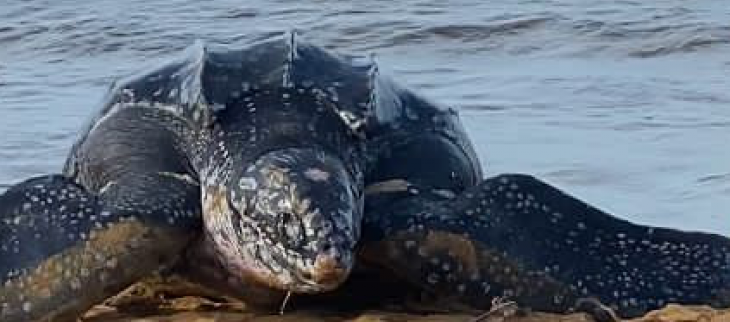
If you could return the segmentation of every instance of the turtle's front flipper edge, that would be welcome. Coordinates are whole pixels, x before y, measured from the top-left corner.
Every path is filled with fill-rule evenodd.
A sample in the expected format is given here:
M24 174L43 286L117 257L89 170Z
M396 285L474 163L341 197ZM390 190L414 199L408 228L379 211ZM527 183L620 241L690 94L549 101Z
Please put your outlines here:
M0 196L0 321L73 321L90 307L117 293L135 281L164 265L168 265L177 257L192 235L191 229L200 223L198 185L174 177L161 175L136 178L110 186L97 197L61 174L32 178L14 186Z
M411 189L410 196L381 209L369 209L364 226L361 258L366 262L385 268L436 296L453 299L486 309L496 296L516 301L522 307L551 312L586 311L602 321L614 319L610 310L625 318L641 315L670 303L691 304L707 304L720 307L730 306L730 239L717 235L637 225L610 215L586 204L535 178L525 175L502 175L486 180L454 197L441 197L424 189Z

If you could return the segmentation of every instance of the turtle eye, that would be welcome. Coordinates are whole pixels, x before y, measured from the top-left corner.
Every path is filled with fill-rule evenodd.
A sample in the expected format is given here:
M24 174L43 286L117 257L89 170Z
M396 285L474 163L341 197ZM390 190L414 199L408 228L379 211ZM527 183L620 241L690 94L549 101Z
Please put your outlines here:
M282 237L282 241L291 248L299 247L303 240L302 235L303 231L303 227L301 222L297 221L296 217L293 213L289 212L283 212L279 214L281 219L280 232L280 236Z
M252 208L249 203L248 199L243 198L243 196L239 196L235 191L231 191L228 195L226 202L228 207L236 217L238 221L243 217L252 217ZM236 206L236 201L238 201L240 207Z

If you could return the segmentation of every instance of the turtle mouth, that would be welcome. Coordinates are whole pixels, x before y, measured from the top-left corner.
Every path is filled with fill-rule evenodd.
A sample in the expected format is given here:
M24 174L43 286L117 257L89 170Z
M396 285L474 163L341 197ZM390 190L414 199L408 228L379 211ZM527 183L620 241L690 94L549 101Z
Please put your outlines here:
M333 290L343 283L348 277L351 270L351 266L331 255L319 255L314 262L311 270L298 270L294 272L297 280L295 284L289 285L288 290L304 293L313 293L324 292Z
M256 258L257 268L254 273L261 274L261 279L269 281L271 287L295 293L312 294L334 290L348 278L353 266L351 253L344 250L338 250L333 247L324 249L316 253L306 252L302 253L284 249L281 245L264 243L258 249ZM267 254L262 254L266 251L271 251Z
M348 277L352 267L328 255L319 255L313 265L305 269L298 268L286 269L280 271L263 268L272 264L268 263L258 262L265 265L247 265L243 263L245 261L238 261L232 265L226 265L229 271L234 272L243 279L265 285L271 288L295 293L308 294L320 293L334 290L344 282Z

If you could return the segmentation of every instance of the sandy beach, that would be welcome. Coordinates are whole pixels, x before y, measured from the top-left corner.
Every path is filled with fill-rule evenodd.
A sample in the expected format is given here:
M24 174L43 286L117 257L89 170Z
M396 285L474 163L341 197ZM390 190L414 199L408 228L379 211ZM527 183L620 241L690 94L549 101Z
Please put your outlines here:
M300 322L317 321L330 322L339 321L362 322L433 322L437 321L456 322L590 322L595 320L583 313L566 314L562 315L537 312L527 312L510 308L491 312L448 313L440 312L435 308L430 313L428 308L419 308L417 313L411 308L392 306L350 311L324 308L310 309L294 309L283 314L257 313L247 308L244 303L219 297L193 285L177 279L167 280L152 278L135 285L103 304L93 308L79 321L88 322L244 322L250 321L265 322ZM671 304L660 310L653 311L640 318L628 320L632 322L730 322L730 309L719 310L704 306L683 306Z

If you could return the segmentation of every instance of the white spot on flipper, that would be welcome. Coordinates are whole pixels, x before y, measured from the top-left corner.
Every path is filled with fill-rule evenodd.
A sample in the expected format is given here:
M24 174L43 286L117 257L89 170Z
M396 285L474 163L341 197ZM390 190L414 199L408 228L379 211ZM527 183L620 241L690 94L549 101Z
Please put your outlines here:
M330 175L331 174L318 168L309 168L304 173L307 178L313 181L319 182L326 181L329 179Z
M161 176L174 178L185 182L189 184L197 184L196 180L193 177L186 173L165 172L163 171L164 172L159 172L157 173Z
M113 269L117 267L118 263L117 259L115 258L111 258L107 260L105 264L107 268Z

